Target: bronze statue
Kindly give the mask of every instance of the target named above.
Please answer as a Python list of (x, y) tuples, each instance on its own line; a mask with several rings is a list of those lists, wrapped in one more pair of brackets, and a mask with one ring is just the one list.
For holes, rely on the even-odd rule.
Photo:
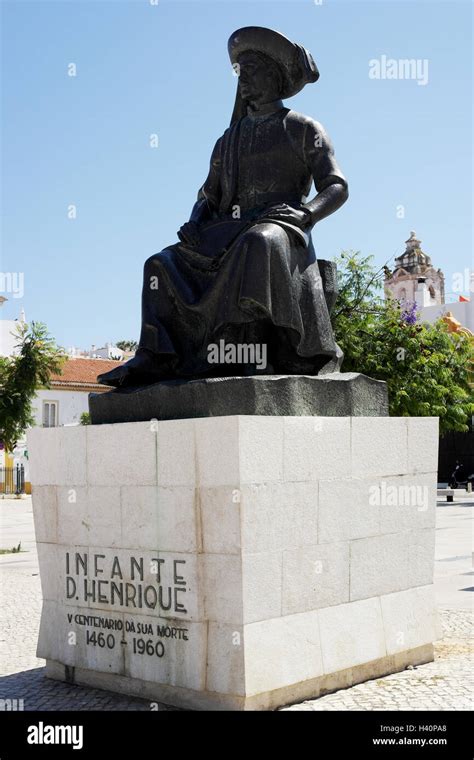
[[(274, 30), (258, 27), (246, 27), (233, 32), (228, 43), (229, 56), (239, 78), (232, 122), (213, 149), (208, 175), (190, 217), (178, 232), (179, 241), (151, 257), (145, 262), (142, 302), (142, 329), (137, 353), (129, 362), (97, 378), (102, 383), (119, 387), (144, 385), (162, 380), (229, 375), (229, 364), (209, 362), (210, 345), (265, 345), (269, 361), (263, 368), (251, 363), (233, 365), (231, 374), (316, 374), (336, 368), (341, 355), (334, 340), (329, 313), (336, 294), (334, 266), (317, 261), (311, 238), (311, 227), (341, 207), (348, 197), (347, 183), (337, 164), (328, 135), (319, 123), (284, 106), (282, 99), (295, 95), (307, 84), (318, 80), (319, 72), (309, 51)], [(308, 201), (313, 180), (318, 195)]]

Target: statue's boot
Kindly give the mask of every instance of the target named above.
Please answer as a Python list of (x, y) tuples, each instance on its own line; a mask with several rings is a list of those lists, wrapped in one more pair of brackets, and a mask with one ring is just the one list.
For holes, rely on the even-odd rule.
[(136, 355), (126, 363), (98, 376), (97, 379), (98, 383), (115, 387), (127, 387), (137, 385), (148, 385), (166, 378), (166, 367), (158, 364), (156, 355), (145, 349), (138, 349)]

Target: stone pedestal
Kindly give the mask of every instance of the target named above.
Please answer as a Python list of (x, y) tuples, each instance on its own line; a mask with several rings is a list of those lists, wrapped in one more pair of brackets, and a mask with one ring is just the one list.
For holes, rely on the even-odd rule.
[(270, 709), (432, 660), (435, 634), (433, 570), (438, 425), (436, 419), (357, 417), (304, 417), (224, 416), (205, 419), (141, 422), (54, 429), (34, 429), (28, 434), (35, 524), (44, 601), (37, 655), (47, 660), (47, 676), (191, 708)]
[(296, 375), (270, 375), (165, 381), (137, 388), (115, 389), (105, 393), (89, 393), (89, 407), (92, 425), (151, 420), (189, 419), (205, 417), (249, 415), (266, 416), (323, 416), (340, 417), (363, 416), (388, 416), (388, 396), (386, 383), (359, 373), (338, 373), (314, 376)]

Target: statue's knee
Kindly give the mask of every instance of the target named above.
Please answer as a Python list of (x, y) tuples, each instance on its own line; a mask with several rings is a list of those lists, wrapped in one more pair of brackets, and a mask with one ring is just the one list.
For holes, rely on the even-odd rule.
[(266, 233), (271, 242), (276, 245), (281, 246), (285, 245), (287, 242), (287, 234), (285, 230), (279, 225), (275, 224), (268, 224), (267, 227)]
[(267, 224), (261, 224), (247, 232), (247, 241), (249, 246), (255, 251), (256, 256), (259, 251), (266, 256), (274, 248), (283, 249), (287, 243), (287, 236), (285, 231), (278, 224), (265, 223)]
[(260, 226), (252, 228), (245, 233), (245, 240), (249, 246), (258, 246), (264, 239), (264, 235), (261, 228), (261, 224)]
[(268, 222), (261, 224), (250, 230), (248, 234), (256, 240), (261, 241), (273, 243), (282, 243), (286, 241), (286, 233), (280, 225)]

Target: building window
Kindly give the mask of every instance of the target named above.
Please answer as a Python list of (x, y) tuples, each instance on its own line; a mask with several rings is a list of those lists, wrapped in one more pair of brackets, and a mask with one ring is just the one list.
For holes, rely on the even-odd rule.
[(431, 299), (434, 300), (435, 300), (436, 296), (435, 290), (432, 284), (429, 287), (429, 294)]
[(54, 427), (58, 425), (58, 402), (54, 401), (43, 401), (43, 427)]

